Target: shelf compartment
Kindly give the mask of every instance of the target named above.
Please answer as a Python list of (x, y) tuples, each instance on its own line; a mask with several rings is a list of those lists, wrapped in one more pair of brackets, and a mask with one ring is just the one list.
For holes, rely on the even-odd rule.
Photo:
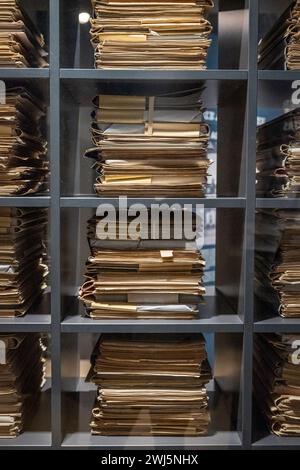
[(186, 83), (182, 81), (145, 80), (137, 81), (87, 79), (60, 79), (61, 109), (61, 140), (60, 144), (61, 152), (60, 166), (61, 180), (61, 206), (98, 206), (98, 199), (94, 191), (94, 185), (97, 175), (89, 158), (84, 157), (86, 150), (92, 147), (91, 133), (90, 128), (91, 124), (92, 98), (99, 93), (108, 94), (122, 94), (149, 95), (153, 96), (196, 88), (205, 83), (205, 88), (202, 95), (203, 104), (207, 109), (206, 122), (211, 126), (211, 137), (209, 141), (208, 156), (213, 162), (209, 171), (210, 177), (208, 181), (207, 197), (199, 200), (209, 207), (218, 207), (220, 197), (220, 206), (229, 207), (245, 207), (246, 175), (246, 163), (245, 140), (247, 105), (247, 80), (214, 80), (196, 80)]
[[(183, 328), (190, 331), (196, 328), (199, 332), (202, 328), (206, 331), (243, 331), (244, 300), (240, 292), (243, 273), (244, 217), (245, 210), (241, 208), (221, 208), (204, 210), (204, 218), (205, 222), (203, 254), (207, 262), (207, 268), (205, 272), (204, 281), (207, 289), (206, 304), (199, 307), (200, 319), (187, 321), (129, 320), (105, 320), (101, 321), (83, 317), (83, 305), (76, 300), (79, 286), (83, 284), (86, 261), (90, 253), (86, 232), (86, 221), (95, 214), (95, 210), (89, 208), (63, 207), (61, 211), (62, 224), (61, 229), (61, 260), (62, 328), (64, 332), (101, 331), (102, 326), (104, 331), (120, 328), (120, 331), (129, 331), (132, 327), (136, 332), (143, 328), (149, 331), (161, 328), (165, 331), (174, 331), (178, 328)], [(211, 220), (217, 220), (217, 229), (210, 227)]]
[[(218, 67), (225, 69), (230, 73), (232, 70), (237, 71), (247, 68), (248, 44), (248, 34), (247, 27), (248, 9), (243, 1), (233, 2), (228, 6), (224, 6), (223, 2), (215, 2), (215, 6), (209, 13), (208, 18), (213, 27), (213, 33), (211, 34), (212, 44), (208, 52), (207, 65), (208, 69), (214, 69)], [(86, 12), (92, 15), (92, 6), (90, 0), (73, 0), (71, 4), (65, 1), (60, 1), (60, 64), (63, 70), (79, 69), (93, 71), (94, 67), (94, 50), (90, 42), (90, 23), (79, 24), (78, 16), (80, 12)], [(155, 80), (163, 76), (161, 72), (156, 70), (149, 70), (150, 74), (154, 73)], [(112, 77), (115, 72), (124, 72), (117, 70), (107, 71)], [(167, 71), (172, 75), (173, 70)], [(138, 70), (138, 74), (144, 71)], [(183, 71), (183, 75), (187, 72)], [(130, 71), (135, 73), (135, 70)]]
[[(89, 422), (96, 394), (96, 388), (93, 383), (85, 382), (85, 377), (90, 366), (89, 356), (99, 335), (78, 334), (62, 334), (62, 411), (63, 435), (62, 448), (80, 447), (85, 448), (114, 449), (121, 448), (125, 449), (134, 448), (171, 448), (220, 449), (241, 448), (238, 425), (239, 401), (240, 371), (242, 352), (242, 335), (237, 333), (223, 333), (206, 336), (208, 354), (211, 362), (214, 355), (211, 348), (215, 348), (215, 379), (210, 382), (207, 387), (209, 397), (212, 422), (210, 428), (208, 436), (195, 438), (185, 437), (165, 437), (113, 436), (91, 436)], [(223, 369), (227, 367), (227, 374), (224, 378)]]

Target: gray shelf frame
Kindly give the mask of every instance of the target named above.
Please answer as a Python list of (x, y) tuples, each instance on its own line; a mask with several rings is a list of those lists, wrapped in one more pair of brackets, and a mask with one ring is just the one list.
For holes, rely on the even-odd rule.
[[(48, 207), (50, 211), (51, 226), (50, 231), (51, 281), (51, 316), (27, 315), (24, 319), (0, 320), (0, 331), (49, 332), (51, 336), (52, 379), (51, 384), (51, 435), (28, 432), (8, 443), (0, 441), (0, 449), (45, 449), (90, 448), (95, 449), (120, 448), (169, 448), (222, 449), (226, 448), (243, 449), (271, 448), (275, 449), (300, 448), (300, 439), (279, 439), (270, 435), (256, 442), (252, 438), (252, 368), (253, 334), (257, 332), (300, 332), (300, 321), (275, 318), (254, 323), (253, 279), (254, 275), (254, 238), (255, 208), (300, 208), (300, 201), (285, 199), (255, 199), (255, 166), (257, 99), (258, 80), (291, 80), (299, 78), (299, 72), (281, 71), (257, 71), (257, 49), (259, 4), (258, 0), (249, 0), (249, 53), (247, 70), (167, 71), (120, 70), (112, 71), (60, 68), (60, 4), (67, 0), (49, 0), (50, 42), (50, 69), (0, 69), (0, 79), (16, 79), (45, 80), (49, 83), (50, 99), (50, 146), (51, 185), (49, 196), (23, 197), (0, 197), (0, 206)], [(124, 81), (175, 80), (189, 81), (218, 80), (243, 80), (247, 82), (246, 181), (246, 197), (192, 199), (191, 202), (203, 203), (205, 207), (220, 208), (243, 208), (245, 212), (245, 265), (243, 269), (243, 319), (232, 314), (222, 319), (222, 315), (199, 321), (178, 322), (148, 321), (96, 322), (80, 317), (66, 317), (62, 322), (60, 248), (61, 208), (96, 208), (102, 200), (98, 197), (88, 196), (61, 197), (60, 178), (60, 83), (77, 79), (84, 80)], [(61, 333), (99, 333), (103, 331), (114, 331), (119, 332), (138, 331), (149, 332), (158, 330), (162, 332), (192, 331), (242, 333), (243, 337), (241, 432), (225, 433), (198, 439), (156, 439), (151, 441), (147, 438), (122, 439), (114, 438), (93, 439), (89, 433), (69, 435), (62, 439), (61, 417), (62, 413)], [(106, 202), (117, 203), (117, 198), (108, 198)]]

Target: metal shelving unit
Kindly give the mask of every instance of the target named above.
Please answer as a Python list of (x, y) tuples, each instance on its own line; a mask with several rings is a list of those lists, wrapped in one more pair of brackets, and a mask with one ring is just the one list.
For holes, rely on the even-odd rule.
[[(257, 321), (254, 316), (253, 280), (254, 276), (254, 241), (255, 208), (300, 208), (299, 200), (255, 198), (255, 167), (257, 106), (258, 88), (260, 80), (285, 82), (299, 78), (299, 72), (257, 71), (257, 51), (259, 8), (258, 0), (241, 1), (237, 0), (227, 1), (224, 10), (228, 10), (228, 6), (249, 10), (247, 34), (248, 56), (247, 64), (241, 69), (227, 68), (223, 65), (219, 70), (191, 71), (95, 70), (91, 68), (71, 68), (62, 56), (62, 45), (69, 39), (62, 35), (68, 16), (63, 8), (73, 8), (76, 16), (77, 8), (89, 5), (87, 0), (79, 0), (67, 6), (67, 0), (48, 0), (50, 60), (50, 69), (0, 69), (0, 80), (38, 83), (49, 90), (49, 153), (51, 168), (50, 194), (46, 196), (0, 198), (0, 206), (49, 207), (50, 229), (49, 239), (51, 264), (50, 275), (50, 309), (44, 316), (38, 309), (22, 318), (11, 320), (0, 320), (0, 331), (48, 332), (51, 336), (51, 390), (46, 391), (42, 405), (51, 411), (51, 430), (37, 432), (31, 430), (14, 440), (0, 442), (0, 448), (18, 449), (25, 448), (100, 448), (177, 448), (202, 449), (299, 448), (300, 439), (280, 439), (266, 433), (257, 439), (253, 430), (257, 425), (253, 419), (252, 386), (252, 364), (253, 334), (259, 332), (300, 332), (300, 322), (274, 317)], [(68, 106), (71, 115), (78, 104), (88, 105), (97, 87), (148, 86), (155, 83), (160, 85), (184, 83), (191, 84), (206, 83), (208, 97), (219, 101), (222, 105), (218, 118), (220, 123), (218, 158), (218, 178), (221, 182), (217, 197), (189, 200), (217, 210), (218, 215), (217, 242), (222, 248), (232, 241), (240, 255), (240, 282), (235, 281), (236, 272), (218, 252), (216, 257), (222, 272), (217, 282), (222, 285), (225, 298), (230, 296), (226, 282), (235, 282), (238, 302), (221, 303), (214, 298), (209, 299), (198, 321), (94, 321), (80, 316), (80, 309), (74, 293), (64, 292), (65, 247), (75, 236), (76, 228), (69, 227), (69, 213), (75, 214), (73, 221), (80, 220), (80, 213), (97, 207), (102, 200), (92, 194), (85, 194), (65, 184), (70, 165), (78, 157), (65, 143), (73, 138), (64, 127), (65, 123), (64, 108)], [(73, 432), (65, 431), (64, 417), (68, 412), (66, 396), (69, 392), (63, 386), (63, 363), (66, 352), (72, 354), (81, 335), (105, 332), (193, 332), (198, 331), (216, 336), (218, 355), (233, 350), (229, 360), (234, 362), (236, 357), (233, 344), (238, 343), (240, 362), (239, 414), (236, 429), (227, 431), (218, 430), (212, 435), (201, 438), (178, 438), (92, 437), (87, 427)], [(234, 124), (241, 118), (237, 110), (245, 105), (246, 122), (243, 135), (244, 148), (235, 148), (235, 156), (244, 153), (240, 161), (232, 161), (230, 141), (236, 135)], [(78, 382), (71, 393), (80, 403), (80, 412), (89, 420), (93, 392), (86, 389)], [(230, 112), (237, 115), (229, 119), (228, 108), (233, 100), (236, 107)], [(239, 188), (230, 186), (241, 175), (242, 182)], [(226, 62), (226, 50), (220, 49), (221, 62)], [(108, 198), (106, 202), (117, 204), (117, 198)], [(68, 241), (63, 240), (69, 229)], [(222, 0), (217, 7), (222, 11)], [(240, 168), (235, 172), (236, 162)], [(64, 348), (65, 339), (69, 346)]]

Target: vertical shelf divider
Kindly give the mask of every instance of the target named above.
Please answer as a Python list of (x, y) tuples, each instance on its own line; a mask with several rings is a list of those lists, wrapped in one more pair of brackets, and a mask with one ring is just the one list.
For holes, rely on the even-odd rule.
[(51, 327), (52, 383), (51, 423), (52, 435), (52, 448), (59, 448), (61, 444), (61, 369), (60, 365), (61, 359), (60, 355), (61, 347), (60, 329), (61, 309), (61, 303), (60, 294), (61, 290), (60, 281), (60, 45), (59, 41), (60, 23), (60, 0), (49, 0), (50, 24), (50, 168), (51, 172), (50, 189), (50, 221), (51, 227), (50, 231), (51, 263)]
[(259, 9), (258, 0), (249, 0), (249, 22), (248, 77), (247, 104), (246, 159), (246, 203), (245, 226), (244, 278), (244, 318), (245, 324), (243, 350), (243, 373), (242, 414), (243, 418), (242, 433), (242, 441), (244, 449), (250, 449), (252, 438), (252, 400), (253, 334), (254, 312), (254, 261), (255, 239), (255, 213), (256, 197), (255, 190), (256, 168), (256, 145), (257, 113), (257, 90), (258, 86), (257, 55), (258, 27)]

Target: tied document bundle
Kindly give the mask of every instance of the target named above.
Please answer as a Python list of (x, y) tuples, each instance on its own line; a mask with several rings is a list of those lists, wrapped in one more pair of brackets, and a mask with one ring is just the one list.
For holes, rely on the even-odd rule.
[(207, 149), (210, 132), (209, 126), (204, 122), (203, 112), (204, 112), (201, 96), (204, 88), (198, 88), (157, 96), (109, 95), (100, 95), (94, 98), (95, 110), (92, 114), (92, 140), (95, 147), (88, 150), (85, 155), (95, 160), (94, 166), (99, 174), (94, 187), (97, 194), (101, 196), (117, 196), (121, 195), (147, 197), (204, 197), (210, 163), (207, 154)]

